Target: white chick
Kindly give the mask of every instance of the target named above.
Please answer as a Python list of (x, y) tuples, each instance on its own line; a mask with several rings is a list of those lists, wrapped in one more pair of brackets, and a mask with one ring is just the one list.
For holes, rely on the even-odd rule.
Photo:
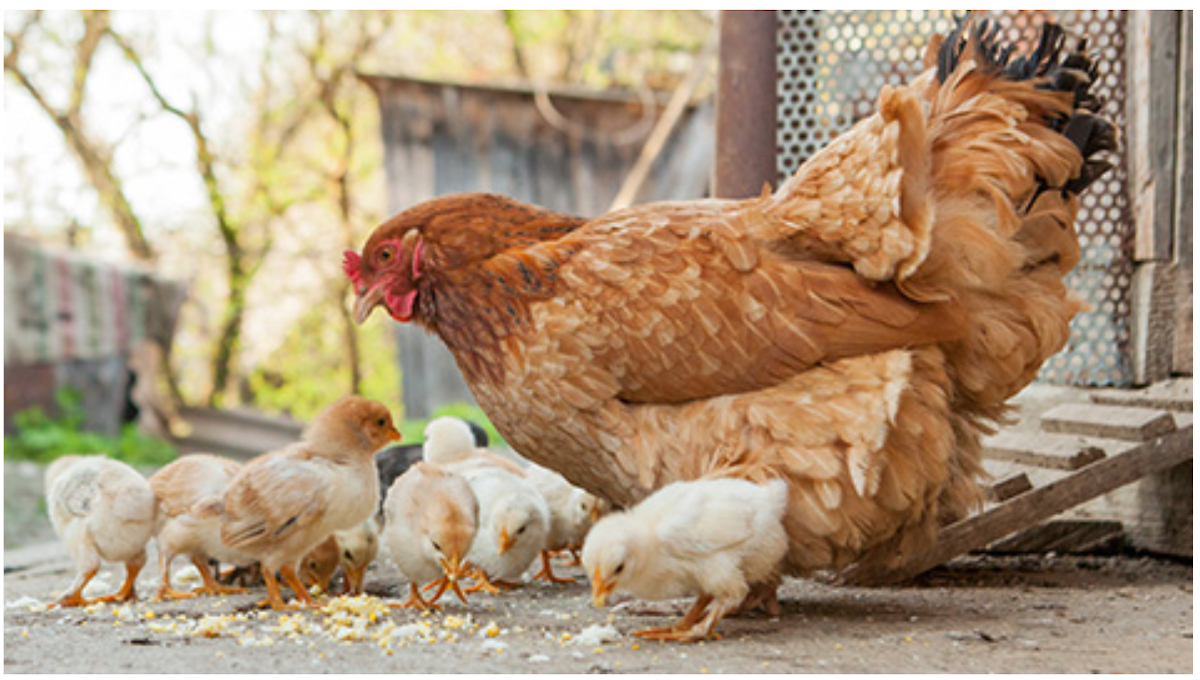
[[(156, 508), (153, 492), (145, 478), (128, 465), (102, 456), (63, 456), (48, 466), (45, 477), (46, 503), (55, 532), (66, 544), (76, 563), (76, 578), (54, 606), (82, 606), (101, 601), (124, 601), (136, 599), (135, 581), (146, 560), (146, 546), (154, 532)], [(83, 590), (100, 569), (102, 561), (125, 563), (126, 581), (116, 593), (91, 600), (82, 597)]]
[[(243, 588), (226, 587), (218, 584), (207, 564), (210, 558), (238, 566), (248, 566), (254, 559), (226, 547), (220, 537), (220, 519), (208, 510), (212, 504), (219, 503), (226, 489), (241, 467), (236, 461), (207, 454), (191, 454), (169, 464), (150, 477), (149, 483), (159, 507), (155, 531), (161, 580), (156, 598), (189, 598), (199, 594), (215, 595), (245, 592)], [(203, 579), (203, 586), (191, 592), (179, 592), (172, 587), (170, 577), (171, 564), (178, 555), (187, 555)]]
[(521, 466), (513, 461), (477, 446), (477, 439), (469, 424), (461, 419), (446, 416), (434, 419), (427, 424), (424, 433), (425, 438), (422, 455), (426, 462), (441, 465), (456, 465), (460, 473), (471, 466), (485, 466), (498, 467), (518, 476), (525, 476)]
[(306, 607), (318, 606), (299, 579), (297, 571), (303, 558), (336, 531), (349, 529), (366, 521), (375, 512), (378, 500), (377, 476), (373, 454), (385, 445), (400, 438), (386, 407), (374, 401), (352, 396), (342, 398), (323, 411), (304, 431), (302, 441), (279, 451), (260, 456), (246, 465), (229, 485), (221, 503), (222, 539), (232, 549), (252, 555), (259, 561), (269, 596), (262, 604), (277, 609), (291, 609), (283, 600), (274, 574), (278, 573)]
[(779, 567), (788, 547), (782, 520), (788, 497), (786, 482), (776, 479), (760, 485), (746, 480), (726, 478), (674, 483), (664, 487), (630, 510), (609, 515), (592, 527), (584, 545), (583, 564), (590, 577), (594, 604), (602, 608), (613, 591), (620, 588), (644, 599), (662, 599), (694, 594), (698, 597), (684, 618), (669, 628), (636, 631), (635, 635), (651, 639), (689, 641), (711, 637), (717, 621), (739, 606), (753, 584), (777, 578)]
[[(525, 479), (498, 467), (468, 465), (460, 471), (467, 480), (479, 504), (479, 530), (466, 558), (474, 568), (478, 583), (465, 591), (472, 592), (482, 589), (496, 593), (499, 587), (517, 587), (519, 579), (544, 547), (549, 528), (549, 510), (540, 493)], [(448, 466), (458, 472), (457, 466)]]
[(376, 521), (372, 518), (353, 528), (333, 533), (338, 547), (338, 562), (343, 572), (344, 581), (343, 592), (353, 595), (362, 594), (367, 569), (379, 553), (379, 536)]
[[(438, 597), (449, 587), (466, 603), (466, 599), (457, 582), (467, 567), (464, 560), (476, 536), (479, 508), (475, 497), (465, 478), (438, 466), (418, 462), (395, 480), (387, 495), (384, 511), (386, 518), (382, 532), (382, 541), (391, 559), (410, 584), (410, 597), (401, 607), (435, 608)], [(421, 597), (420, 588), (425, 582), (438, 582), (439, 591), (428, 601)]]
[(584, 538), (592, 525), (599, 517), (599, 499), (580, 488), (573, 486), (560, 473), (532, 463), (526, 469), (526, 477), (546, 501), (550, 514), (550, 526), (545, 546), (541, 552), (542, 568), (533, 578), (545, 578), (548, 582), (573, 583), (577, 580), (570, 577), (561, 577), (554, 574), (550, 560), (551, 552), (577, 549), (582, 546)]

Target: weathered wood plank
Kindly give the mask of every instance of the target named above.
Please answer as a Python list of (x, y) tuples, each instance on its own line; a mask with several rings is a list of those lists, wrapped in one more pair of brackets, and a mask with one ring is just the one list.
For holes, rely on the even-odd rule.
[(1009, 475), (999, 480), (987, 489), (988, 500), (994, 502), (1002, 502), (1032, 489), (1032, 484), (1027, 474), (1022, 472)]
[(1059, 480), (1020, 495), (989, 510), (950, 525), (942, 530), (934, 547), (898, 568), (889, 570), (882, 568), (869, 569), (852, 567), (842, 575), (841, 582), (859, 585), (881, 585), (911, 578), (966, 552), (977, 549), (1012, 533), (1054, 516), (1093, 498), (1146, 476), (1179, 465), (1192, 458), (1192, 427), (1188, 426), (1114, 456), (1096, 462)]
[[(984, 455), (988, 458), (1053, 469), (1075, 470), (1106, 456), (1105, 447), (1095, 440), (1077, 435), (1035, 432), (1003, 431), (995, 435), (984, 439)], [(1109, 441), (1109, 449), (1117, 443)]]
[(1174, 418), (1168, 413), (1145, 408), (1078, 403), (1070, 403), (1057, 406), (1042, 415), (1041, 422), (1043, 429), (1052, 433), (1073, 434), (1131, 441), (1146, 441), (1166, 434), (1176, 429)]
[(1192, 413), (1194, 405), (1191, 377), (1156, 383), (1142, 389), (1102, 389), (1089, 391), (1088, 396), (1091, 401), (1097, 404), (1116, 406), (1128, 406), (1170, 411)]
[(988, 545), (984, 550), (991, 553), (1085, 553), (1119, 547), (1124, 535), (1124, 527), (1120, 522), (1088, 520), (1054, 520), (1017, 533)]

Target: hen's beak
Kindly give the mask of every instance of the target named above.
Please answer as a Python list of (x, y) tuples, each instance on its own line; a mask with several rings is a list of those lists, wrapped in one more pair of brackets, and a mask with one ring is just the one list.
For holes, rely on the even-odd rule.
[(367, 320), (375, 307), (382, 303), (385, 292), (382, 286), (375, 286), (358, 295), (353, 308), (353, 314), (355, 322), (361, 325)]
[(592, 602), (595, 607), (602, 608), (606, 606), (607, 600), (615, 588), (615, 583), (606, 581), (601, 577), (599, 567), (594, 572), (591, 580), (592, 592)]
[(515, 541), (510, 535), (505, 527), (501, 527), (498, 543), (498, 550), (499, 554), (504, 554), (514, 545)]

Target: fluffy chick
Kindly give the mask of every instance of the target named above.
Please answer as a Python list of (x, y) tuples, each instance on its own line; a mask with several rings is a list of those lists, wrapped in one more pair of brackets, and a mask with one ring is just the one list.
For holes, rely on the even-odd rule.
[[(465, 568), (464, 560), (476, 536), (479, 511), (477, 500), (468, 483), (462, 476), (435, 465), (417, 463), (397, 479), (389, 491), (385, 505), (386, 520), (382, 532), (382, 541), (391, 559), (410, 584), (410, 598), (400, 606), (427, 608), (436, 607), (436, 601), (448, 586), (465, 602), (465, 597), (457, 583)], [(420, 584), (436, 580), (439, 584), (439, 591), (428, 601), (421, 597)]]
[(471, 592), (482, 589), (495, 593), (500, 587), (515, 587), (520, 584), (516, 580), (522, 575), (544, 547), (549, 528), (549, 510), (540, 493), (524, 478), (497, 467), (464, 462), (448, 468), (464, 475), (479, 504), (479, 529), (467, 557), (479, 581), (465, 592)]
[(717, 621), (738, 606), (750, 591), (750, 585), (776, 579), (788, 544), (782, 521), (788, 495), (786, 482), (776, 479), (760, 485), (742, 479), (711, 479), (669, 484), (630, 510), (608, 515), (590, 530), (583, 549), (583, 564), (590, 577), (594, 604), (601, 608), (615, 589), (625, 590), (643, 599), (662, 599), (694, 594), (698, 597), (684, 618), (669, 628), (638, 631), (634, 634), (651, 639), (690, 641), (711, 637)]
[(553, 573), (550, 557), (553, 552), (578, 549), (582, 544), (587, 532), (599, 517), (600, 506), (599, 499), (584, 490), (572, 485), (559, 473), (536, 464), (531, 464), (525, 469), (526, 477), (542, 496), (546, 502), (550, 515), (550, 524), (545, 545), (541, 553), (542, 568), (533, 578), (545, 578), (548, 582), (573, 583), (577, 580), (570, 577), (559, 577)]
[(381, 403), (350, 395), (327, 407), (306, 429), (300, 442), (252, 460), (232, 481), (223, 498), (221, 538), (228, 546), (258, 558), (269, 594), (265, 603), (276, 609), (291, 608), (283, 602), (275, 575), (277, 571), (305, 606), (317, 605), (300, 581), (296, 572), (302, 559), (335, 531), (351, 528), (367, 520), (375, 512), (379, 496), (373, 454), (389, 442), (401, 438), (387, 409)]
[[(242, 467), (232, 460), (208, 454), (193, 454), (182, 457), (159, 470), (149, 480), (158, 508), (155, 532), (161, 581), (156, 598), (188, 598), (198, 594), (212, 595), (245, 592), (242, 588), (225, 587), (218, 583), (208, 565), (209, 558), (240, 566), (246, 566), (253, 562), (252, 558), (226, 547), (220, 537), (220, 519), (208, 510), (214, 503), (218, 504), (230, 482)], [(179, 592), (172, 587), (170, 577), (171, 562), (179, 555), (187, 555), (203, 579), (203, 586), (190, 592)]]
[(440, 465), (456, 465), (461, 472), (471, 466), (486, 466), (497, 467), (515, 475), (524, 476), (524, 469), (514, 461), (477, 446), (470, 424), (460, 419), (452, 417), (441, 417), (428, 422), (424, 432), (423, 458), (427, 462)]
[(339, 566), (339, 546), (335, 534), (331, 534), (306, 555), (301, 562), (298, 572), (301, 583), (310, 590), (315, 586), (320, 593), (329, 593), (332, 580)]
[[(396, 479), (406, 472), (412, 465), (423, 459), (423, 444), (401, 444), (387, 447), (374, 455), (379, 478), (380, 502), (377, 520), (381, 527), (385, 520), (383, 508), (388, 492)], [(475, 449), (485, 449), (489, 444), (489, 437), (486, 430), (473, 422), (465, 421), (472, 432)]]
[[(146, 560), (145, 547), (154, 533), (156, 506), (152, 490), (144, 477), (128, 465), (102, 456), (64, 456), (54, 461), (45, 473), (46, 503), (55, 532), (66, 544), (76, 564), (76, 577), (54, 606), (81, 606), (100, 601), (124, 601), (136, 599), (135, 581)], [(125, 563), (126, 581), (116, 593), (91, 600), (84, 599), (82, 592), (101, 567), (102, 561)]]

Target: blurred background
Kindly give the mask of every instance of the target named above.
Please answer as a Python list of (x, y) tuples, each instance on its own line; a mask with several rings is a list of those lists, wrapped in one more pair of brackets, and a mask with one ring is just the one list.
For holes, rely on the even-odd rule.
[[(255, 450), (288, 438), (335, 395), (354, 391), (401, 409), (410, 442), (419, 440), (422, 421), (449, 412), (484, 422), (439, 342), (378, 314), (360, 328), (348, 316), (349, 286), (341, 270), (342, 250), (360, 247), (372, 228), (394, 211), (441, 193), (485, 188), (578, 214), (599, 214), (615, 203), (704, 196), (711, 168), (716, 13), (696, 11), (559, 11), (236, 12), (18, 11), (5, 12), (5, 455), (46, 459), (54, 448), (102, 450), (152, 464), (175, 455), (148, 434), (185, 449)], [(671, 117), (654, 149), (647, 145), (674, 100)]]

